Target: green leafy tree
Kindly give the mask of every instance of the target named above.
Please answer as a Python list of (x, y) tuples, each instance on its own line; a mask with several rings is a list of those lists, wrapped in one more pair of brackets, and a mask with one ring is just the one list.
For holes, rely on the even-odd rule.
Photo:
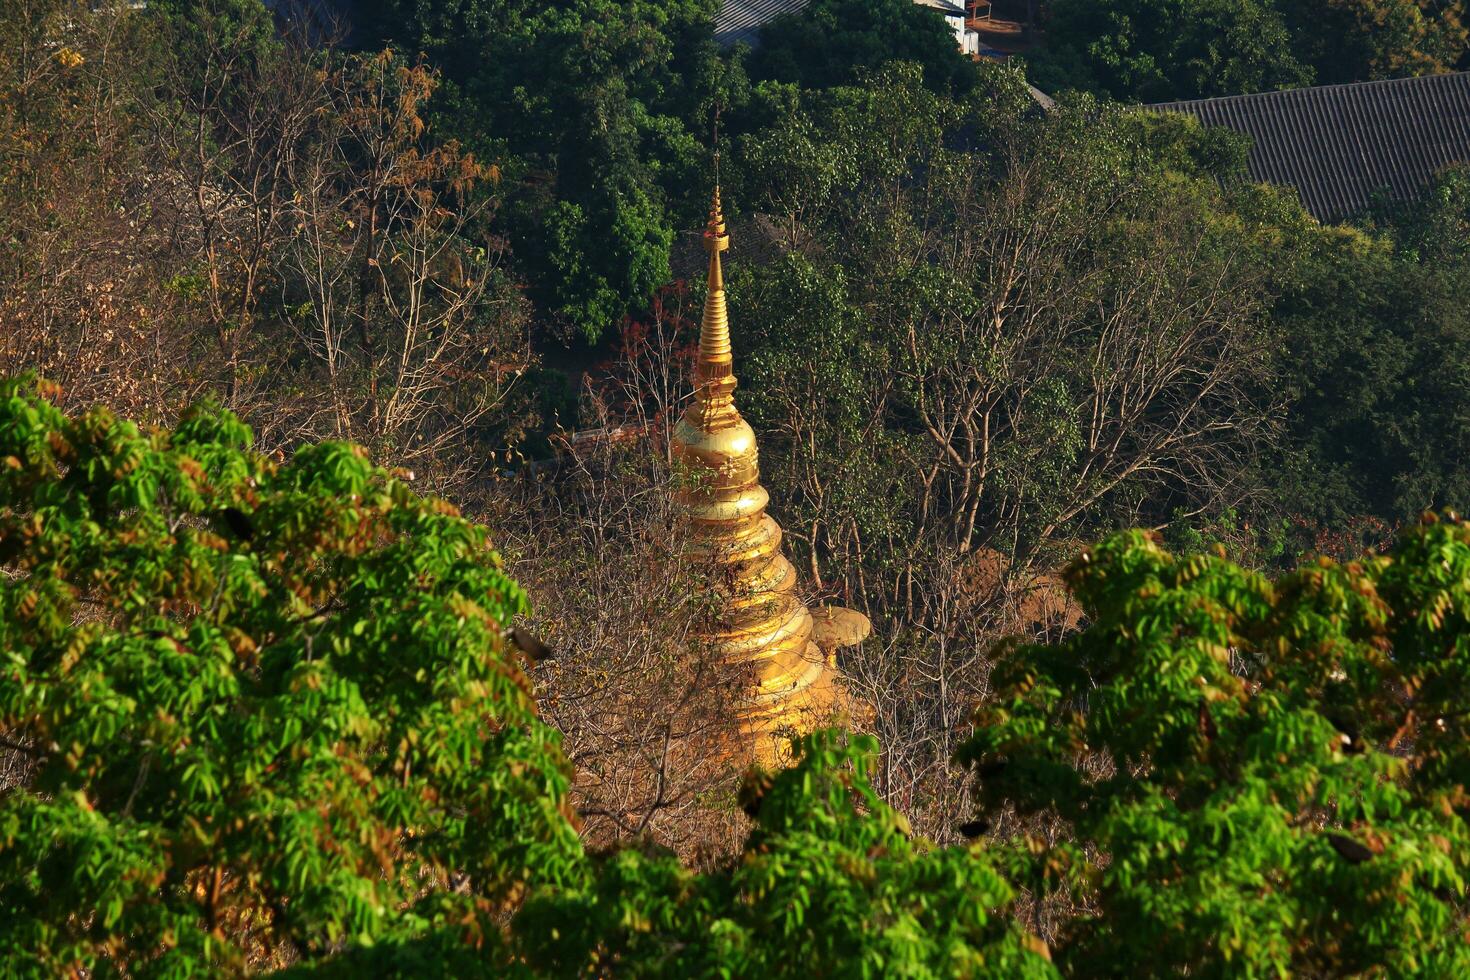
[(531, 3), (526, 0), (371, 0), (362, 10), (365, 34), (426, 54), (447, 80), (438, 113), (443, 131), (460, 139), (483, 159), (499, 161), (518, 192), (511, 194), (507, 213), (517, 254), (544, 307), (594, 340), (628, 313), (644, 307), (656, 289), (670, 281), (669, 254), (676, 229), (699, 219), (683, 197), (692, 188), (702, 188), (708, 113), (725, 82), (712, 37), (713, 3), (708, 0), (670, 2), (581, 0), (568, 4)]
[[(787, 523), (821, 551), (814, 564), (869, 565), (912, 547), (911, 564), (932, 565), (934, 548), (961, 557), (989, 545), (1029, 559), (1064, 536), (1088, 536), (1113, 513), (1118, 524), (1230, 504), (1249, 489), (1235, 482), (1267, 430), (1270, 326), (1259, 310), (1261, 269), (1237, 258), (1250, 234), (1234, 216), (1236, 190), (1216, 181), (1241, 159), (1239, 142), (1082, 102), (1045, 114), (1036, 107), (1014, 69), (991, 70), (984, 95), (951, 101), (925, 89), (914, 66), (894, 66), (869, 85), (805, 94), (769, 128), (740, 140), (738, 200), (769, 216), (779, 245), (793, 254), (758, 271), (737, 268), (732, 283), (733, 322), (749, 404), (768, 440), (766, 471), (796, 516)], [(848, 473), (881, 501), (839, 500)]]
[(1144, 103), (1241, 94), (1316, 84), (1336, 84), (1452, 71), (1467, 52), (1466, 10), (1462, 0), (1249, 0), (1240, 4), (1217, 0), (1106, 0), (1102, 3), (1056, 0), (1046, 12), (1046, 41), (1026, 57), (1036, 84), (1048, 91), (1073, 88)]
[(1034, 82), (1045, 90), (1082, 89), (1122, 100), (1146, 103), (1266, 91), (1313, 84), (1314, 72), (1293, 50), (1293, 39), (1278, 8), (1262, 0), (1232, 3), (1221, 0), (1108, 0), (1104, 3), (1058, 0), (1051, 6), (1047, 24), (1047, 43), (1026, 58)]
[(1387, 202), (1384, 209), (1401, 253), (1415, 261), (1460, 267), (1470, 260), (1470, 163), (1443, 169), (1416, 200), (1409, 203)]
[[(730, 288), (738, 297), (740, 374), (755, 382), (742, 396), (742, 407), (762, 434), (762, 444), (782, 449), (763, 458), (763, 479), (783, 488), (781, 505), (801, 518), (784, 532), (810, 558), (827, 553), (850, 532), (879, 543), (912, 537), (916, 486), (893, 461), (915, 451), (911, 435), (883, 426), (870, 409), (885, 384), (881, 369), (888, 356), (867, 328), (841, 269), (820, 269), (804, 256), (793, 253), (756, 271), (735, 267)], [(839, 587), (848, 568), (825, 569), (820, 561), (809, 561), (814, 585)], [(874, 567), (890, 573), (891, 549), (878, 547)]]
[(1363, 516), (1393, 523), (1406, 522), (1425, 509), (1470, 506), (1470, 486), (1461, 464), (1470, 444), (1470, 230), (1470, 183), (1461, 169), (1444, 173), (1417, 201), (1387, 206), (1364, 228), (1324, 227), (1280, 213), (1272, 219), (1282, 236), (1277, 245), (1275, 314), (1287, 340), (1282, 374), (1293, 396), (1284, 461), (1274, 480), (1274, 492), (1286, 512), (1316, 528), (1341, 527)]
[(750, 58), (751, 77), (798, 84), (804, 88), (824, 88), (850, 84), (896, 60), (920, 64), (925, 82), (934, 91), (947, 94), (968, 94), (979, 81), (974, 63), (959, 50), (954, 33), (942, 15), (911, 0), (813, 0), (797, 12), (774, 19), (760, 32), (760, 44)]
[(1022, 835), (1011, 841), (1019, 885), (1089, 910), (1060, 923), (1059, 962), (1074, 975), (1227, 976), (1458, 976), (1470, 969), (1462, 901), (1470, 843), (1464, 816), (1470, 812), (1470, 752), (1463, 698), (1470, 669), (1470, 526), (1431, 521), (1404, 536), (1392, 555), (1341, 565), (1325, 559), (1271, 582), (1218, 556), (1173, 557), (1141, 531), (1120, 535), (1083, 554), (1068, 575), (1092, 622), (1059, 646), (1014, 646), (995, 668), (996, 700), (979, 708), (964, 758), (975, 765), (983, 809), (997, 820), (1008, 806), (1024, 817), (1050, 815), (1062, 841), (1053, 847)]
[(1293, 51), (1316, 70), (1318, 84), (1334, 84), (1453, 71), (1467, 53), (1467, 8), (1461, 0), (1282, 0), (1280, 6), (1292, 36)]
[(528, 966), (544, 975), (659, 977), (840, 976), (863, 977), (1055, 977), (1043, 943), (1017, 925), (1009, 909), (1015, 894), (983, 848), (938, 848), (912, 837), (906, 820), (882, 801), (870, 786), (878, 745), (871, 739), (821, 730), (798, 741), (796, 765), (773, 776), (755, 773), (742, 790), (742, 803), (757, 819), (740, 860), (731, 869), (698, 875), (682, 867), (672, 856), (649, 849), (627, 848), (601, 858), (593, 886), (531, 901), (516, 920), (516, 931)]
[(175, 429), (144, 432), (100, 409), (69, 418), (49, 404), (47, 386), (22, 379), (0, 383), (0, 734), (6, 786), (0, 801), (0, 972), (8, 976), (183, 976), (310, 961), (351, 944), (373, 944), (450, 930), (465, 949), (494, 938), (495, 917), (526, 888), (574, 875), (581, 851), (565, 800), (569, 776), (556, 733), (538, 720), (527, 682), (501, 637), (526, 600), (504, 573), (482, 530), (339, 442), (307, 446), (281, 465), (249, 451), (250, 431), (228, 414), (206, 408), (188, 414)]

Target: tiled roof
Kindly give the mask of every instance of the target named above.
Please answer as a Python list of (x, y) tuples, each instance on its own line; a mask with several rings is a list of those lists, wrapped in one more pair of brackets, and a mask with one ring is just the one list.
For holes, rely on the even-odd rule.
[(1413, 198), (1437, 171), (1453, 163), (1470, 163), (1470, 71), (1451, 74), (1320, 87), (1211, 99), (1158, 104), (1150, 109), (1191, 114), (1207, 125), (1227, 128), (1253, 137), (1247, 168), (1253, 180), (1296, 187), (1307, 210), (1323, 221), (1342, 219), (1361, 211), (1376, 191), (1385, 190), (1395, 199)]
[(743, 41), (754, 46), (758, 41), (757, 36), (761, 27), (778, 16), (800, 12), (810, 0), (721, 0), (715, 19), (715, 40), (722, 45), (728, 45)]

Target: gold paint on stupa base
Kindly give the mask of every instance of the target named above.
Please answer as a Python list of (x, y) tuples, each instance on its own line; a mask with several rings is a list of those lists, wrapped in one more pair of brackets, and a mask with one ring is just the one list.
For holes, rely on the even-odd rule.
[(819, 615), (820, 629), (796, 593), (797, 573), (781, 550), (782, 530), (766, 510), (770, 495), (760, 484), (755, 434), (734, 406), (734, 378), (721, 255), (729, 245), (717, 187), (703, 241), (709, 256), (709, 274), (696, 370), (696, 394), (673, 434), (675, 456), (694, 476), (693, 485), (677, 495), (690, 521), (694, 550), (716, 567), (722, 609), (705, 640), (726, 663), (748, 665), (755, 687), (739, 722), (745, 750), (755, 761), (782, 762), (790, 733), (807, 731), (857, 714), (835, 670), (834, 649), (862, 640), (869, 628), (865, 617), (849, 610), (828, 609)]

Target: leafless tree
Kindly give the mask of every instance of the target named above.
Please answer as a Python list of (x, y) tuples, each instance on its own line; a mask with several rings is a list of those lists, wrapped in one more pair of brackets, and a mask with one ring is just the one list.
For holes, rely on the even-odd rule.
[(746, 818), (728, 805), (743, 762), (737, 728), (740, 706), (750, 694), (735, 666), (715, 659), (700, 638), (715, 612), (707, 569), (686, 551), (687, 527), (670, 491), (675, 478), (666, 449), (668, 432), (688, 391), (689, 343), (693, 333), (682, 312), (682, 293), (670, 293), (648, 323), (627, 325), (615, 364), (583, 393), (582, 438), (566, 440), (559, 465), (527, 470), (510, 481), (494, 522), (514, 574), (529, 589), (535, 612), (529, 626), (555, 652), (535, 672), (543, 711), (566, 735), (566, 747), (578, 773), (576, 792), (588, 839), (599, 844), (646, 835), (696, 860), (710, 860), (729, 852), (745, 834)]
[[(1251, 493), (1250, 467), (1272, 435), (1280, 402), (1271, 380), (1272, 337), (1258, 271), (1224, 245), (1206, 190), (1176, 179), (1125, 179), (1113, 117), (985, 118), (986, 143), (947, 130), (917, 86), (895, 84), (824, 119), (797, 119), (787, 132), (753, 140), (754, 200), (785, 233), (789, 254), (736, 280), (734, 322), (776, 349), (748, 379), (761, 410), (763, 457), (776, 511), (816, 584), (871, 614), (875, 636), (842, 662), (852, 684), (874, 709), (873, 727), (884, 743), (883, 792), (921, 827), (943, 838), (965, 810), (965, 783), (950, 758), (976, 703), (987, 697), (992, 648), (999, 642), (1052, 637), (1083, 622), (1057, 574), (1083, 538), (1117, 526), (1164, 523), (1181, 515), (1219, 513)], [(774, 164), (786, 157), (798, 161), (791, 173)]]
[(296, 288), (306, 299), (286, 316), (327, 396), (321, 405), (329, 421), (300, 418), (303, 433), (353, 439), (413, 467), (435, 467), (440, 485), (463, 486), (483, 462), (462, 451), (468, 438), (493, 411), (504, 426), (513, 388), (533, 360), (527, 339), (525, 303), (505, 274), (503, 241), (487, 231), (495, 200), (482, 187), (493, 189), (499, 172), (462, 152), (455, 143), (425, 144), (421, 109), (437, 85), (437, 77), (423, 65), (401, 65), (386, 51), (371, 58), (348, 61), (330, 79), (331, 120), (298, 185), (291, 208), (295, 231), (288, 251)]
[(140, 419), (159, 418), (178, 384), (187, 385), (187, 374), (170, 354), (178, 350), (177, 315), (185, 302), (165, 287), (177, 266), (155, 221), (154, 183), (148, 177), (136, 111), (144, 84), (127, 70), (137, 50), (146, 50), (136, 18), (120, 5), (72, 3), (61, 0), (23, 0), (0, 17), (0, 373), (34, 370), (58, 383), (69, 406), (105, 401)]
[(151, 128), (152, 150), (168, 167), (158, 175), (163, 199), (160, 219), (166, 221), (173, 246), (190, 254), (198, 268), (187, 285), (199, 295), (213, 347), (201, 360), (215, 366), (224, 404), (247, 415), (267, 394), (270, 378), (261, 361), (268, 360), (274, 338), (260, 329), (264, 303), (280, 291), (282, 254), (293, 235), (289, 212), (313, 145), (323, 139), (322, 120), (331, 104), (317, 53), (269, 37), (269, 20), (233, 16), (205, 5), (188, 30), (166, 31), (159, 74), (161, 97), (144, 102)]

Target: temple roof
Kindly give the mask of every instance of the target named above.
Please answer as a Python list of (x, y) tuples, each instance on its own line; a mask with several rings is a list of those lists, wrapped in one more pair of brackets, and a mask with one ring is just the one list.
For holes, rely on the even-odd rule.
[(1192, 115), (1206, 125), (1223, 127), (1253, 137), (1247, 168), (1252, 180), (1296, 188), (1306, 209), (1322, 221), (1339, 220), (1361, 212), (1379, 190), (1398, 200), (1414, 198), (1439, 170), (1456, 163), (1470, 163), (1470, 71), (1460, 73), (1319, 87), (1152, 105), (1148, 109)]

